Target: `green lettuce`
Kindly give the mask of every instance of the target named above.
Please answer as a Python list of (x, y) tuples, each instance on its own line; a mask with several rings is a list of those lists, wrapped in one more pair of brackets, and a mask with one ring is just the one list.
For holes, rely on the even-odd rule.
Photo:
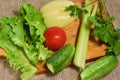
[(0, 47), (4, 48), (6, 52), (6, 55), (5, 55), (8, 60), (11, 67), (16, 70), (20, 70), (22, 72), (21, 75), (21, 79), (23, 80), (27, 80), (33, 76), (37, 70), (38, 69), (37, 64), (39, 61), (43, 61), (47, 59), (51, 55), (51, 51), (43, 45), (44, 41), (45, 41), (44, 32), (46, 30), (46, 26), (44, 24), (43, 19), (40, 13), (30, 4), (22, 4), (19, 11), (19, 15), (15, 15), (15, 16), (9, 18), (4, 16), (4, 17), (1, 18), (0, 23), (1, 23), (0, 28)]

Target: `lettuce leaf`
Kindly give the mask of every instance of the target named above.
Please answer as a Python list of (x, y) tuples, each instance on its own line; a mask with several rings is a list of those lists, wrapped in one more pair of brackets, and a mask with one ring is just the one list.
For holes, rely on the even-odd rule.
[(24, 17), (27, 22), (27, 25), (30, 25), (26, 27), (29, 27), (30, 33), (32, 40), (36, 40), (34, 41), (38, 40), (36, 39), (40, 40), (41, 44), (42, 43), (46, 40), (45, 39), (43, 35), (45, 30), (46, 30), (46, 26), (45, 26), (43, 21), (42, 14), (36, 10), (35, 9), (31, 4), (26, 5), (28, 4), (23, 4), (20, 9), (19, 11)]
[[(38, 68), (31, 64), (31, 63), (28, 58), (27, 58), (23, 49), (24, 48), (22, 48), (18, 46), (14, 45), (13, 40), (12, 42), (11, 37), (10, 35), (12, 31), (11, 23), (13, 23), (12, 21), (16, 18), (18, 17), (13, 17), (9, 19), (10, 18), (4, 17), (1, 19), (2, 26), (0, 28), (0, 46), (4, 48), (7, 54), (5, 55), (8, 60), (11, 67), (16, 70), (20, 70), (22, 72), (21, 77), (22, 80), (27, 80), (34, 75), (37, 70), (37, 69)], [(18, 25), (22, 27), (22, 24)], [(19, 22), (19, 18), (17, 21)], [(14, 24), (16, 24), (15, 21)]]
[(42, 61), (45, 60), (51, 56), (50, 53), (52, 52), (46, 48), (43, 44), (44, 40), (45, 42), (44, 32), (46, 29), (46, 27), (43, 21), (42, 15), (39, 11), (35, 10), (35, 8), (30, 4), (23, 4), (20, 9), (19, 11), (21, 15), (22, 14), (24, 17), (25, 21), (26, 21), (28, 26), (26, 26), (28, 30), (29, 28), (29, 35), (30, 37), (28, 38), (32, 40), (28, 42), (31, 43), (33, 45), (34, 45), (35, 48), (38, 52), (38, 60)]
[(20, 70), (22, 72), (21, 77), (22, 80), (27, 80), (33, 76), (37, 70), (38, 69), (37, 66), (38, 61), (43, 61), (50, 57), (50, 56), (51, 51), (46, 48), (43, 43), (44, 43), (45, 39), (44, 34), (45, 29), (46, 31), (46, 26), (44, 24), (43, 19), (40, 13), (30, 4), (23, 4), (20, 9), (19, 12), (20, 15), (16, 15), (12, 17), (9, 18), (4, 16), (4, 17), (1, 18), (0, 23), (1, 21), (0, 30), (0, 47), (4, 48), (6, 52), (6, 55), (5, 55), (8, 60), (11, 67), (16, 70)]

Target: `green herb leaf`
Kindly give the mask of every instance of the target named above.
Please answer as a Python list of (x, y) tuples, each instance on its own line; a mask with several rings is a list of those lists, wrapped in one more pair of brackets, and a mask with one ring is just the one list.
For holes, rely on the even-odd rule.
[(100, 14), (97, 15), (89, 18), (89, 21), (95, 26), (94, 31), (93, 31), (95, 36), (96, 36), (102, 41), (108, 45), (108, 48), (107, 53), (111, 53), (115, 55), (119, 55), (120, 53), (120, 46), (119, 48), (120, 42), (120, 35), (119, 37), (120, 33), (120, 29), (117, 29), (116, 27), (116, 29), (112, 27), (112, 24), (115, 19), (114, 17), (110, 17), (110, 18), (105, 17)]
[[(68, 7), (66, 7), (65, 11), (71, 11), (71, 14), (69, 15), (73, 16), (77, 16), (79, 18), (83, 17), (82, 16), (82, 12), (83, 12), (82, 8), (80, 8), (76, 5), (72, 5)], [(86, 10), (85, 10), (86, 12), (88, 11)]]
[(114, 36), (115, 36), (114, 29), (110, 26), (112, 26), (113, 17), (109, 18), (110, 19), (103, 18), (101, 14), (99, 14), (95, 16), (89, 18), (89, 21), (95, 26), (94, 33), (95, 36), (100, 37), (98, 38), (106, 43), (111, 44), (112, 44)]
[(117, 57), (120, 53), (120, 46), (119, 48), (120, 44), (120, 39), (118, 40), (116, 40), (113, 47), (113, 50), (116, 56), (117, 54)]

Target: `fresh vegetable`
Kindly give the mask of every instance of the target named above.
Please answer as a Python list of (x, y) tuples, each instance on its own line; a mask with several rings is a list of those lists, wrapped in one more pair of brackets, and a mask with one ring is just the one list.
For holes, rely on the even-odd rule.
[(66, 12), (67, 11), (64, 11), (66, 7), (71, 6), (69, 5), (73, 5), (75, 4), (71, 1), (67, 0), (53, 0), (51, 1), (42, 7), (41, 6), (40, 12), (41, 12), (44, 19), (44, 21), (46, 25), (48, 28), (52, 26), (56, 26), (63, 27), (67, 25), (73, 21), (74, 21), (76, 17), (72, 17), (68, 14), (70, 14), (70, 11)]
[[(47, 49), (44, 45), (45, 38), (44, 36), (44, 32), (47, 28), (44, 23), (42, 15), (39, 11), (35, 10), (35, 9), (31, 4), (25, 5), (27, 4), (23, 4), (20, 9), (19, 11), (20, 13), (24, 18), (27, 23), (23, 23), (27, 25), (23, 26), (25, 27), (27, 36), (26, 35), (27, 39), (28, 44), (29, 42), (28, 46), (30, 46), (35, 47), (31, 50), (36, 53), (37, 56), (38, 54), (38, 60), (43, 61), (47, 59), (47, 58), (51, 56), (51, 51)], [(35, 52), (36, 51), (38, 52)]]
[(46, 39), (45, 41), (45, 45), (50, 49), (53, 50), (57, 50), (63, 46), (66, 40), (66, 35), (63, 29), (56, 26), (54, 26), (49, 28), (45, 31), (44, 35)]
[[(93, 31), (94, 35), (99, 38), (99, 40), (106, 44), (108, 47), (106, 51), (106, 55), (103, 57), (97, 60), (84, 69), (80, 75), (82, 79), (83, 80), (98, 80), (111, 72), (116, 67), (118, 63), (117, 56), (120, 55), (120, 46), (119, 48), (120, 42), (120, 29), (112, 27), (112, 23), (114, 19), (114, 17), (111, 17), (109, 18), (106, 12), (106, 11), (105, 7), (102, 7), (105, 9), (103, 9), (105, 13), (104, 15), (100, 14), (99, 14), (95, 16), (90, 17), (89, 20), (94, 26), (95, 27)], [(105, 2), (103, 5), (103, 1), (105, 0), (101, 0), (102, 2), (102, 6), (106, 6), (105, 5)]]
[[(119, 49), (120, 41), (120, 29), (117, 29), (111, 28), (112, 24), (112, 22), (114, 19), (113, 17), (109, 18), (105, 16), (101, 16), (100, 14), (95, 16), (98, 5), (95, 5), (92, 9), (91, 2), (88, 1), (90, 0), (86, 0), (83, 8), (79, 8), (78, 6), (75, 6), (73, 2), (66, 0), (55, 0), (41, 8), (40, 12), (36, 11), (34, 7), (30, 4), (23, 4), (20, 9), (19, 11), (19, 15), (14, 16), (9, 18), (7, 17), (2, 17), (0, 21), (1, 22), (0, 29), (0, 47), (4, 48), (7, 54), (5, 55), (6, 57), (9, 61), (11, 67), (16, 70), (20, 70), (22, 72), (21, 77), (22, 80), (27, 80), (34, 75), (38, 68), (37, 65), (38, 61), (42, 61), (47, 60), (47, 66), (49, 70), (53, 73), (56, 73), (62, 70), (71, 62), (74, 55), (75, 49), (75, 48), (72, 44), (68, 44), (64, 46), (63, 46), (65, 42), (66, 37), (64, 32), (61, 31), (65, 37), (61, 37), (63, 38), (55, 41), (62, 41), (58, 47), (57, 43), (54, 43), (54, 47), (50, 43), (50, 47), (49, 49), (55, 50), (60, 49), (52, 56), (54, 57), (50, 57), (51, 55), (51, 51), (47, 49), (44, 45), (44, 40), (46, 46), (48, 45), (47, 40), (53, 42), (56, 42), (54, 41), (55, 39), (54, 38), (50, 39), (48, 38), (52, 36), (45, 35), (50, 33), (46, 31), (47, 27), (56, 26), (64, 27), (66, 25), (75, 20), (75, 19), (77, 15), (79, 19), (80, 18), (82, 17), (82, 22), (78, 39), (76, 52), (82, 51), (83, 49), (83, 53), (77, 53), (75, 56), (74, 63), (76, 66), (84, 68), (86, 53), (88, 38), (89, 38), (90, 28), (91, 23), (95, 26), (94, 33), (94, 35), (98, 37), (101, 41), (108, 45), (107, 51), (107, 55), (94, 62), (90, 66), (86, 67), (80, 75), (83, 80), (85, 80), (94, 79), (92, 80), (99, 79), (106, 75), (114, 69), (118, 63), (117, 57), (120, 53), (120, 47)], [(105, 7), (102, 1), (101, 3), (103, 8)], [(54, 32), (53, 38), (55, 36), (56, 36)], [(106, 12), (105, 8), (103, 12)], [(60, 48), (62, 44), (63, 48)], [(59, 31), (60, 30), (53, 30), (55, 31)], [(54, 39), (53, 41), (50, 40)], [(43, 15), (44, 19), (42, 17)]]
[(107, 50), (107, 54), (112, 53), (117, 56), (120, 54), (120, 46), (119, 48), (120, 42), (120, 35), (119, 37), (120, 33), (120, 29), (112, 27), (113, 20), (116, 18), (113, 17), (107, 18), (103, 16), (100, 14), (97, 15), (89, 18), (89, 22), (90, 20), (91, 22), (95, 27), (93, 32), (95, 36), (99, 38), (99, 40), (103, 42), (108, 46)]
[(84, 9), (79, 7), (76, 5), (72, 5), (68, 7), (66, 7), (65, 11), (71, 11), (70, 16), (74, 17), (75, 16), (79, 17), (77, 18), (82, 18), (83, 12), (88, 13), (88, 11)]
[(66, 44), (66, 45), (58, 50), (53, 56), (54, 57), (50, 57), (47, 62), (47, 66), (49, 70), (53, 73), (57, 73), (62, 70), (67, 66), (69, 66), (67, 65), (71, 63), (69, 62), (71, 62), (74, 55), (74, 52), (75, 48), (73, 44)]
[(69, 15), (74, 16), (78, 16), (78, 18), (81, 18), (82, 15), (82, 21), (78, 35), (78, 39), (77, 40), (75, 54), (73, 62), (75, 66), (82, 68), (84, 68), (85, 65), (86, 55), (88, 44), (89, 37), (90, 31), (90, 25), (91, 25), (89, 21), (88, 22), (88, 18), (91, 16), (94, 16), (96, 14), (97, 10), (98, 4), (95, 5), (93, 9), (92, 7), (92, 3), (88, 0), (85, 0), (85, 4), (83, 9), (82, 7), (81, 10), (79, 7), (75, 6), (71, 6), (66, 8), (66, 11), (70, 11), (69, 10), (73, 12)]
[(107, 55), (97, 60), (91, 64), (82, 71), (80, 75), (82, 79), (83, 80), (98, 80), (108, 74), (113, 70), (115, 69), (118, 63), (117, 57), (120, 53), (120, 47), (119, 49), (120, 41), (120, 36), (117, 35), (120, 35), (120, 29), (115, 29), (112, 27), (111, 27), (112, 25), (113, 17), (109, 18), (103, 18), (103, 16), (101, 15), (98, 16), (98, 15), (94, 17), (89, 18), (91, 19), (89, 20), (94, 24), (95, 28), (94, 31), (94, 35), (96, 36), (103, 42), (108, 46), (106, 53)]
[(43, 43), (45, 40), (44, 36), (43, 35), (44, 31), (46, 30), (46, 26), (44, 25), (42, 15), (37, 11), (35, 9), (31, 4), (25, 4), (21, 5), (19, 12), (20, 15), (16, 15), (12, 17), (9, 18), (4, 16), (4, 17), (1, 18), (0, 23), (1, 21), (0, 32), (0, 47), (4, 48), (5, 52), (6, 50), (6, 55), (5, 55), (8, 60), (11, 67), (15, 70), (20, 70), (22, 72), (21, 77), (22, 80), (27, 80), (33, 76), (36, 72), (38, 68), (37, 69), (37, 65), (38, 61), (46, 60), (50, 55), (51, 50), (50, 52), (47, 48), (45, 48)]
[(101, 80), (99, 79), (105, 76), (110, 73), (113, 69), (115, 69), (118, 63), (118, 60), (116, 56), (112, 55), (107, 55), (99, 59), (94, 62), (89, 66), (84, 69), (81, 73), (80, 75), (82, 80)]
[[(35, 65), (31, 64), (30, 60), (26, 57), (26, 54), (24, 50), (19, 46), (15, 45), (11, 39), (12, 34), (11, 36), (10, 32), (11, 34), (13, 30), (12, 29), (12, 28), (15, 24), (15, 27), (19, 27), (19, 29), (17, 30), (20, 34), (19, 39), (21, 40), (15, 40), (18, 41), (22, 40), (23, 36), (22, 37), (21, 32), (24, 33), (22, 26), (23, 28), (23, 22), (22, 24), (21, 18), (19, 18), (15, 16), (11, 18), (3, 17), (2, 18), (0, 22), (3, 24), (0, 26), (0, 45), (6, 52), (6, 54), (5, 55), (8, 60), (11, 67), (15, 70), (21, 70), (22, 74), (21, 75), (21, 79), (23, 80), (27, 80), (34, 75), (37, 70), (37, 66), (36, 68)], [(31, 57), (33, 56), (31, 53), (28, 55), (27, 56)]]

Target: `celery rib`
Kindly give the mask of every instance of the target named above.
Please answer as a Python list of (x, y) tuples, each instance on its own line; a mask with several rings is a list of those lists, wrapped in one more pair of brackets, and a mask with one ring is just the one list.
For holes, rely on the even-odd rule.
[[(90, 31), (90, 26), (91, 24), (88, 20), (89, 17), (95, 15), (95, 13), (97, 10), (97, 5), (93, 8), (95, 9), (92, 9), (92, 5), (90, 1), (88, 0), (85, 1), (85, 5), (86, 5), (88, 6), (85, 7), (85, 11), (86, 10), (90, 13), (85, 14), (87, 13), (83, 13), (82, 23), (80, 28), (80, 32), (79, 32), (76, 46), (75, 54), (73, 62), (74, 65), (80, 68), (84, 68), (85, 64), (87, 50), (89, 37)], [(88, 5), (86, 4), (90, 4), (91, 5)]]

